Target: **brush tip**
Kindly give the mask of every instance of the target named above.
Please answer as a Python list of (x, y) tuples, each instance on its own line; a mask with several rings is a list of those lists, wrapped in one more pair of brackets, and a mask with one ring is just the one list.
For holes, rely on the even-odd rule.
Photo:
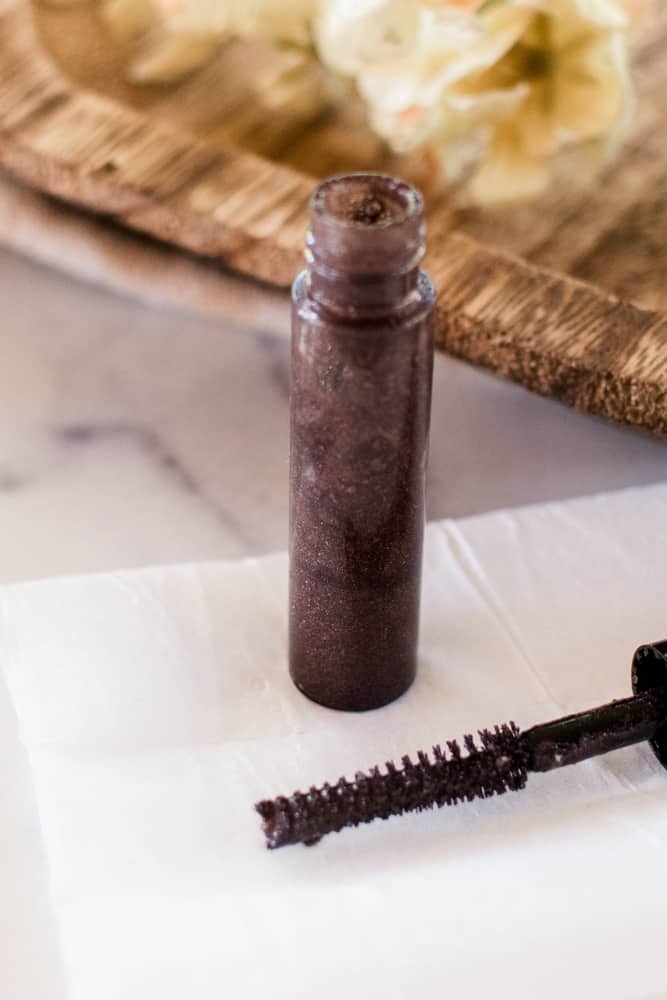
[(280, 846), (275, 840), (277, 820), (278, 814), (275, 801), (269, 800), (263, 800), (256, 803), (254, 807), (256, 811), (261, 817), (262, 827), (266, 842), (266, 846), (270, 849)]

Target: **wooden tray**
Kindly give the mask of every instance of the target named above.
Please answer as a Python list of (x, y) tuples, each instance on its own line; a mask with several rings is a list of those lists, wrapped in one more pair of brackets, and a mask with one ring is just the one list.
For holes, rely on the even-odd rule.
[[(0, 0), (0, 164), (33, 186), (78, 205), (113, 217), (124, 225), (208, 257), (220, 259), (238, 271), (275, 285), (288, 286), (300, 264), (308, 198), (315, 178), (340, 170), (359, 168), (389, 169), (421, 180), (419, 160), (394, 160), (364, 128), (360, 109), (337, 110), (323, 101), (300, 109), (285, 105), (266, 107), (260, 82), (276, 57), (256, 45), (229, 43), (211, 64), (178, 86), (129, 87), (122, 74), (126, 52), (112, 40), (94, 5), (31, 8), (27, 0)], [(549, 195), (524, 206), (482, 211), (463, 207), (454, 191), (431, 201), (428, 268), (438, 288), (437, 341), (442, 349), (580, 409), (659, 434), (667, 434), (667, 103), (667, 9), (663, 2), (657, 23), (635, 49), (635, 71), (640, 103), (634, 130), (620, 157), (591, 175), (572, 154), (558, 163), (556, 181)]]

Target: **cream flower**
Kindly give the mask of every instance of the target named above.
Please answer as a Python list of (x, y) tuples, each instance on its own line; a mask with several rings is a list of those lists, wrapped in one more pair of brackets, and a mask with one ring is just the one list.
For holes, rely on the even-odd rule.
[(512, 115), (497, 123), (491, 138), (488, 157), (472, 183), (472, 192), (477, 201), (488, 201), (537, 193), (545, 187), (549, 178), (548, 159), (565, 145), (596, 142), (610, 149), (620, 137), (629, 119), (632, 99), (625, 41), (620, 29), (625, 27), (624, 13), (620, 6), (604, 0), (563, 0), (560, 11), (540, 13), (533, 19), (518, 44), (495, 68), (494, 73), (499, 80), (504, 74), (527, 83), (530, 90)]
[(315, 42), (319, 56), (328, 67), (344, 74), (356, 75), (376, 67), (414, 66), (423, 61), (429, 52), (461, 52), (474, 41), (478, 41), (483, 33), (483, 27), (471, 14), (479, 0), (472, 4), (467, 0), (456, 4), (425, 0), (320, 0), (315, 27)]
[(141, 78), (175, 78), (207, 59), (215, 42), (225, 34), (267, 38), (306, 49), (312, 45), (323, 64), (332, 72), (352, 80), (366, 104), (371, 125), (398, 152), (427, 149), (437, 153), (447, 175), (456, 176), (476, 161), (478, 168), (471, 181), (473, 195), (482, 202), (538, 193), (548, 182), (550, 157), (567, 144), (588, 143), (609, 149), (622, 132), (632, 106), (627, 59), (626, 29), (650, 6), (651, 0), (326, 0), (108, 0), (119, 10), (137, 2), (144, 13), (148, 2), (163, 29), (162, 40), (138, 66)]
[[(485, 152), (481, 168), (471, 183), (474, 196), (483, 202), (537, 193), (548, 183), (548, 159), (565, 144), (611, 139), (626, 122), (631, 101), (624, 32), (629, 20), (621, 0), (489, 0), (481, 6), (403, 2), (418, 19), (418, 28), (411, 27), (406, 48), (392, 59), (365, 53), (353, 70), (358, 89), (367, 103), (373, 127), (399, 152), (430, 145), (439, 152), (450, 175), (465, 165), (469, 156)], [(349, 21), (344, 0), (327, 4), (327, 23), (336, 24), (335, 8), (340, 8), (342, 21)], [(343, 68), (331, 55), (330, 38), (325, 42), (317, 35), (322, 58)], [(346, 54), (348, 68), (358, 50), (354, 45)], [(459, 43), (464, 33), (468, 42)]]

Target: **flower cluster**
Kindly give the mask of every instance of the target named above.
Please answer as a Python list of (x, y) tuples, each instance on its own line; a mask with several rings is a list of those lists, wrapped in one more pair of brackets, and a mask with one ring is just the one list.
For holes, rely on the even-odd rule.
[[(473, 197), (483, 202), (537, 194), (547, 185), (551, 156), (566, 144), (592, 143), (610, 149), (629, 119), (632, 103), (627, 51), (628, 28), (644, 13), (649, 0), (357, 0), (156, 0), (152, 4), (171, 40), (171, 54), (163, 63), (186, 67), (200, 59), (201, 46), (228, 32), (245, 37), (265, 37), (313, 51), (328, 69), (353, 81), (366, 105), (371, 126), (395, 151), (434, 150), (450, 178), (468, 170)], [(136, 4), (136, 0), (110, 0), (115, 5)]]
[(628, 119), (631, 104), (626, 41), (629, 13), (621, 0), (493, 0), (443, 4), (432, 0), (373, 0), (363, 3), (339, 0), (328, 5), (318, 25), (318, 50), (326, 63), (353, 76), (368, 107), (373, 127), (398, 151), (430, 145), (438, 150), (448, 175), (456, 176), (472, 163), (478, 165), (471, 179), (472, 194), (480, 202), (535, 194), (547, 185), (550, 157), (565, 144), (595, 141), (611, 144)]

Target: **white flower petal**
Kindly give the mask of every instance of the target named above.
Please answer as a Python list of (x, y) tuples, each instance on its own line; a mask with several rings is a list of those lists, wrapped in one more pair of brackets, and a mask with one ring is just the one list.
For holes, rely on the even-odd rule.
[(435, 87), (441, 91), (446, 87), (451, 86), (471, 75), (488, 69), (493, 66), (517, 43), (533, 16), (533, 11), (527, 7), (509, 5), (494, 9), (481, 18), (484, 28), (484, 36), (474, 45), (468, 46), (454, 55), (445, 55), (440, 66), (432, 72), (432, 79)]
[(470, 187), (471, 194), (475, 201), (481, 204), (491, 204), (506, 201), (518, 200), (537, 195), (544, 191), (548, 184), (549, 172), (544, 162), (538, 159), (532, 159), (524, 154), (520, 148), (507, 139), (495, 139), (491, 145), (487, 159), (472, 179)]
[(579, 140), (584, 141), (598, 137), (612, 129), (623, 119), (629, 88), (623, 48), (620, 38), (599, 36), (576, 54), (564, 54), (562, 67), (554, 88), (553, 116), (555, 127), (560, 130), (565, 141)]
[(530, 85), (526, 82), (521, 82), (513, 87), (468, 94), (454, 91), (445, 96), (446, 103), (452, 110), (473, 123), (480, 121), (495, 121), (503, 119), (516, 110), (530, 92)]
[(420, 13), (417, 3), (401, 0), (360, 0), (352, 4), (347, 0), (329, 0), (320, 5), (320, 12), (315, 25), (315, 41), (319, 56), (328, 67), (345, 74), (355, 74), (365, 66), (376, 65), (403, 57), (414, 49), (419, 29)]
[(458, 54), (464, 46), (475, 44), (484, 38), (486, 30), (481, 18), (473, 16), (466, 11), (437, 3), (427, 4), (421, 3), (420, 42), (423, 51), (444, 53), (449, 52)]
[[(628, 23), (628, 14), (624, 4), (618, 0), (567, 0), (572, 3), (573, 10), (582, 20), (587, 21), (600, 27), (615, 29), (624, 29)], [(562, 5), (563, 0), (556, 0), (556, 9)]]

